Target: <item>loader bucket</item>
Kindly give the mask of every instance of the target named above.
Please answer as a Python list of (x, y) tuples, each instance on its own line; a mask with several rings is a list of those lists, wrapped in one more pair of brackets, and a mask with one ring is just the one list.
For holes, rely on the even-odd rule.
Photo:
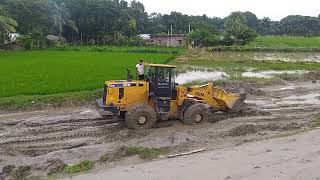
[(247, 97), (247, 94), (240, 92), (234, 93), (236, 92), (227, 92), (223, 89), (219, 88), (213, 88), (213, 98), (216, 100), (220, 107), (222, 111), (234, 112), (238, 112), (239, 111), (242, 104), (243, 104)]

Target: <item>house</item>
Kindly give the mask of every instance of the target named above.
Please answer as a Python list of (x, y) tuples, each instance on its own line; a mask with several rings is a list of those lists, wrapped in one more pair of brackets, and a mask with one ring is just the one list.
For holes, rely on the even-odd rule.
[(16, 33), (9, 33), (9, 37), (11, 42), (15, 42), (17, 39), (18, 38), (20, 37), (20, 34)]
[(151, 38), (151, 34), (139, 34), (138, 37), (142, 38), (144, 40), (150, 40)]
[(186, 36), (184, 35), (179, 34), (175, 34), (173, 35), (156, 35), (151, 38), (151, 43), (152, 41), (155, 46), (177, 47), (186, 45)]
[(4, 41), (4, 44), (8, 44), (16, 42), (17, 38), (18, 38), (21, 36), (17, 33), (8, 33), (8, 37), (9, 39)]

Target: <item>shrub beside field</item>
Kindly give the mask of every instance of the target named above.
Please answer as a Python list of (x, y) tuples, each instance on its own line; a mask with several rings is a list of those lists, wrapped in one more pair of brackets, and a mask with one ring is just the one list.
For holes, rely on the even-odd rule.
[(60, 93), (90, 90), (94, 90), (103, 87), (104, 80), (119, 79), (126, 79), (126, 72), (125, 68), (128, 67), (135, 73), (135, 65), (139, 59), (143, 59), (147, 62), (158, 63), (164, 63), (173, 58), (171, 54), (134, 53), (108, 52), (89, 52), (81, 51), (77, 52), (73, 51), (31, 51), (27, 52), (4, 52), (0, 53), (0, 97), (6, 97), (22, 95), (44, 95)]
[(160, 54), (174, 54), (174, 55), (182, 53), (185, 50), (182, 48), (164, 47), (160, 47), (140, 46), (76, 46), (66, 45), (62, 45), (54, 48), (49, 49), (51, 50), (64, 51), (79, 51), (98, 52), (111, 52), (130, 53), (141, 53)]

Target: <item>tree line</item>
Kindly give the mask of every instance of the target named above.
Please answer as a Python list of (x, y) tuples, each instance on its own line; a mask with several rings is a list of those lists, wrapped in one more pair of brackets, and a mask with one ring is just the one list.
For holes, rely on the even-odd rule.
[(316, 36), (320, 34), (320, 16), (314, 17), (295, 15), (288, 16), (279, 21), (273, 21), (266, 17), (261, 19), (251, 12), (235, 12), (224, 18), (215, 17), (186, 15), (178, 12), (173, 12), (169, 14), (147, 13), (143, 4), (135, 0), (129, 3), (123, 0), (0, 0), (0, 39), (3, 43), (8, 32), (18, 32), (29, 37), (25, 40), (34, 41), (35, 46), (41, 46), (43, 37), (50, 34), (65, 38), (69, 42), (79, 44), (85, 43), (106, 44), (128, 44), (137, 45), (141, 43), (137, 35), (140, 34), (167, 34), (172, 28), (174, 34), (187, 34), (190, 30), (194, 31), (188, 35), (195, 43), (205, 45), (206, 43), (213, 44), (221, 40), (221, 34), (224, 34), (226, 43), (230, 38), (234, 41), (241, 40), (245, 42), (249, 41), (257, 35), (256, 34), (264, 35)]

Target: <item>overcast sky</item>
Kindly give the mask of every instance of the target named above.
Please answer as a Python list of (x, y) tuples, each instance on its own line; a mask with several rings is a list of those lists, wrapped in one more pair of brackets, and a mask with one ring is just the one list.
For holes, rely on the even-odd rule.
[(318, 16), (320, 13), (320, 0), (138, 0), (145, 5), (146, 11), (149, 13), (156, 12), (164, 14), (165, 13), (169, 13), (172, 11), (176, 11), (191, 15), (199, 15), (206, 14), (211, 17), (215, 16), (220, 17), (224, 17), (228, 15), (233, 11), (250, 11), (256, 14), (260, 18), (269, 17), (273, 20), (279, 20), (288, 15), (295, 15)]

